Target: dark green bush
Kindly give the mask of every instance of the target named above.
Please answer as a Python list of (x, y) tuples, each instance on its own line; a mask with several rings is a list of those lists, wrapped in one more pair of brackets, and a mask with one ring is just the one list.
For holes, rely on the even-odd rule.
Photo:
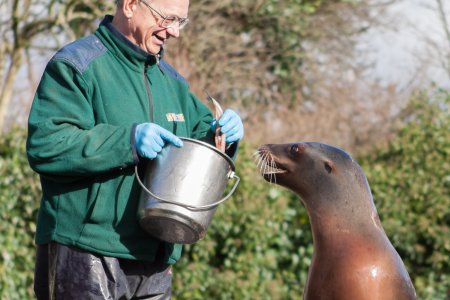
[(33, 299), (32, 283), (35, 257), (34, 246), (35, 223), (40, 196), (40, 186), (38, 177), (29, 167), (25, 153), (25, 132), (21, 130), (13, 130), (9, 135), (0, 137), (0, 237), (0, 299)]
[[(258, 173), (253, 153), (257, 147), (242, 143), (237, 162), (237, 172), (242, 181), (234, 196), (219, 207), (205, 239), (193, 245), (186, 246), (182, 260), (175, 265), (173, 299), (301, 299), (312, 254), (312, 240), (307, 214), (299, 199), (288, 191), (264, 181)], [(382, 222), (387, 234), (403, 259), (413, 280), (420, 299), (449, 299), (449, 270), (448, 260), (450, 249), (449, 231), (450, 215), (450, 167), (449, 162), (450, 146), (449, 93), (439, 92), (434, 94), (420, 94), (412, 102), (403, 128), (396, 139), (389, 146), (359, 160), (368, 177)], [(0, 137), (0, 299), (32, 299), (32, 282), (34, 267), (34, 246), (35, 220), (40, 197), (39, 178), (29, 169), (24, 150), (26, 133), (22, 130), (15, 130), (6, 136)]]
[(362, 165), (370, 182), (375, 202), (377, 206), (386, 232), (406, 264), (421, 299), (450, 299), (450, 269), (449, 265), (450, 247), (450, 92), (436, 91), (430, 94), (424, 92), (416, 95), (405, 113), (404, 121), (406, 124), (388, 148), (377, 151), (363, 160)]

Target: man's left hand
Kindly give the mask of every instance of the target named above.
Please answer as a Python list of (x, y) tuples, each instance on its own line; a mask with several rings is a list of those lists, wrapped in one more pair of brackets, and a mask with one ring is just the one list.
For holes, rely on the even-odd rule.
[[(227, 144), (238, 141), (242, 139), (244, 135), (244, 127), (241, 119), (236, 112), (230, 109), (226, 109), (222, 115), (219, 119), (218, 124), (221, 128), (221, 132), (226, 135), (226, 142)], [(214, 121), (213, 126), (215, 125)]]

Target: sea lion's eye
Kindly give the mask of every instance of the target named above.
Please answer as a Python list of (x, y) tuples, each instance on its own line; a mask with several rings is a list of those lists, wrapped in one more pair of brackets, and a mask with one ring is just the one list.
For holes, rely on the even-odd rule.
[(291, 150), (290, 150), (292, 154), (295, 154), (299, 152), (299, 148), (298, 145), (294, 144), (296, 145), (292, 145), (291, 148)]

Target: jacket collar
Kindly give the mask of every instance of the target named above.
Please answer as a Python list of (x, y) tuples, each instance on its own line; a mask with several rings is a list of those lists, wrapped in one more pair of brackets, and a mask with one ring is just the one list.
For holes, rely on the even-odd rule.
[(118, 41), (121, 43), (115, 43), (114, 48), (119, 51), (121, 51), (124, 55), (132, 60), (144, 61), (150, 64), (157, 64), (162, 57), (163, 57), (164, 51), (162, 47), (160, 52), (156, 55), (149, 53), (133, 43), (112, 24), (113, 16), (111, 15), (106, 15), (100, 24), (99, 31), (108, 34), (108, 33), (101, 29), (106, 27), (111, 37), (110, 42)]

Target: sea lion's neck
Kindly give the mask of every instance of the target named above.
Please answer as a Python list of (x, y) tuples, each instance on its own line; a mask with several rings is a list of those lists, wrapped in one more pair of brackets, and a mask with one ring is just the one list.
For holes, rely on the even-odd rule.
[[(372, 203), (358, 203), (356, 200), (351, 203), (342, 203), (335, 198), (335, 203), (338, 207), (327, 202), (326, 205), (322, 205), (324, 199), (318, 200), (314, 201), (308, 201), (310, 204), (305, 204), (307, 208), (315, 244), (320, 243), (331, 243), (334, 241), (339, 242), (339, 239), (345, 238), (350, 235), (355, 236), (359, 236), (363, 239), (372, 239), (375, 237), (383, 237), (384, 239), (385, 234), (375, 208)], [(347, 205), (344, 209), (343, 205)]]

